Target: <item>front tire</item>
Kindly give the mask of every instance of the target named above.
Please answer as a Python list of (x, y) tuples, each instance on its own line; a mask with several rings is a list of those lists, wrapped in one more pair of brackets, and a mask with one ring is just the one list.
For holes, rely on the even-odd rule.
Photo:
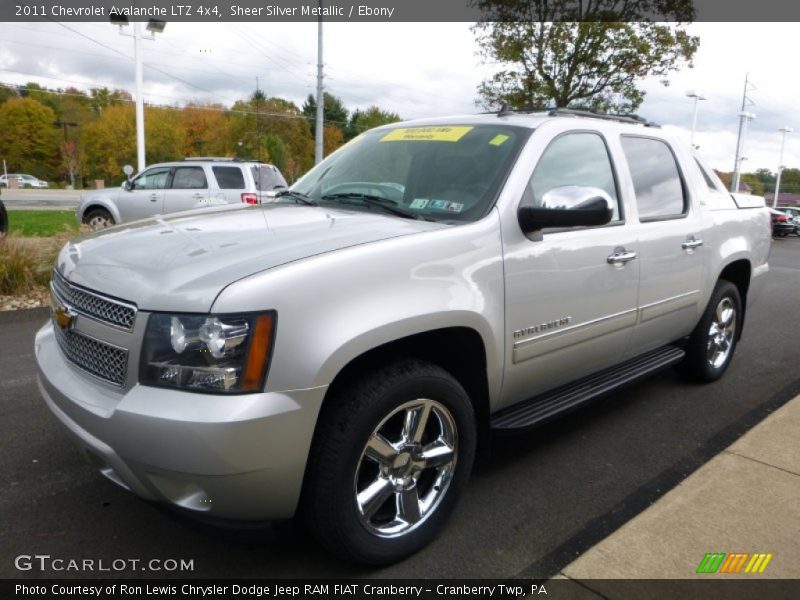
[(681, 371), (691, 379), (701, 382), (710, 382), (718, 380), (726, 371), (734, 354), (742, 321), (742, 301), (737, 287), (732, 283), (725, 280), (719, 280), (704, 313), (690, 337), (685, 349), (687, 354), (680, 366)]
[(394, 362), (326, 400), (309, 457), (301, 511), (311, 531), (328, 550), (345, 559), (372, 565), (390, 564), (413, 554), (433, 540), (454, 508), (471, 471), (476, 445), (475, 417), (470, 400), (461, 385), (448, 373), (436, 365), (414, 360)]
[(87, 225), (94, 231), (106, 228), (114, 225), (115, 223), (113, 217), (107, 210), (99, 208), (90, 211), (84, 218), (83, 222)]

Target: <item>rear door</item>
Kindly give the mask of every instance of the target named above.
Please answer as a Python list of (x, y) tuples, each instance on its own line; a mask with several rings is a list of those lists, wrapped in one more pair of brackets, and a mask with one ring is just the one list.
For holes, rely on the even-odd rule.
[(703, 285), (712, 242), (708, 233), (708, 224), (700, 207), (700, 198), (692, 198), (690, 186), (674, 150), (666, 140), (642, 135), (623, 135), (620, 140), (633, 188), (637, 213), (635, 221), (639, 239), (641, 279), (639, 290), (639, 315), (631, 346), (631, 354), (638, 354), (674, 341), (690, 333), (699, 318), (704, 300)]
[(205, 206), (211, 203), (208, 179), (203, 166), (174, 166), (170, 184), (164, 193), (164, 212), (169, 213), (187, 210)]
[[(242, 196), (246, 191), (246, 186), (245, 175), (242, 167), (234, 165), (213, 165), (212, 172), (216, 181), (218, 191), (216, 194), (220, 200), (229, 203), (240, 203), (243, 201)], [(257, 197), (253, 194), (253, 198)]]

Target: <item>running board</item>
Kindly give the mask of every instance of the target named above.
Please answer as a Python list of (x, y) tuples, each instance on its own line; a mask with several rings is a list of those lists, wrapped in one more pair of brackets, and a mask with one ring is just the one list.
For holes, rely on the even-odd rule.
[(665, 346), (620, 364), (552, 390), (497, 412), (491, 417), (491, 429), (498, 432), (526, 429), (542, 423), (560, 414), (574, 409), (590, 401), (601, 397), (681, 361), (685, 354), (684, 350), (673, 346)]

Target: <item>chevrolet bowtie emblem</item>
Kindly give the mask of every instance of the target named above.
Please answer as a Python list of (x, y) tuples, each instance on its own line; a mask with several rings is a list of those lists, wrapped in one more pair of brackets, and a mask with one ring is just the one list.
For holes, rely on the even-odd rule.
[(61, 305), (54, 307), (54, 316), (56, 324), (63, 330), (67, 330), (71, 328), (74, 320), (75, 314), (71, 312), (69, 308)]

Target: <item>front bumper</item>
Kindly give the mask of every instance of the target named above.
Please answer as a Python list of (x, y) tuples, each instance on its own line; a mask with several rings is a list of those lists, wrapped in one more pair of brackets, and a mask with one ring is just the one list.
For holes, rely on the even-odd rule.
[(289, 518), (294, 514), (300, 495), (305, 467), (319, 409), (327, 387), (289, 391), (226, 396), (200, 394), (135, 385), (126, 391), (116, 390), (94, 380), (65, 360), (57, 345), (52, 323), (48, 323), (36, 334), (35, 347), (40, 391), (50, 409), (66, 427), (92, 462), (106, 477), (146, 499), (158, 501), (223, 519), (262, 520)]

